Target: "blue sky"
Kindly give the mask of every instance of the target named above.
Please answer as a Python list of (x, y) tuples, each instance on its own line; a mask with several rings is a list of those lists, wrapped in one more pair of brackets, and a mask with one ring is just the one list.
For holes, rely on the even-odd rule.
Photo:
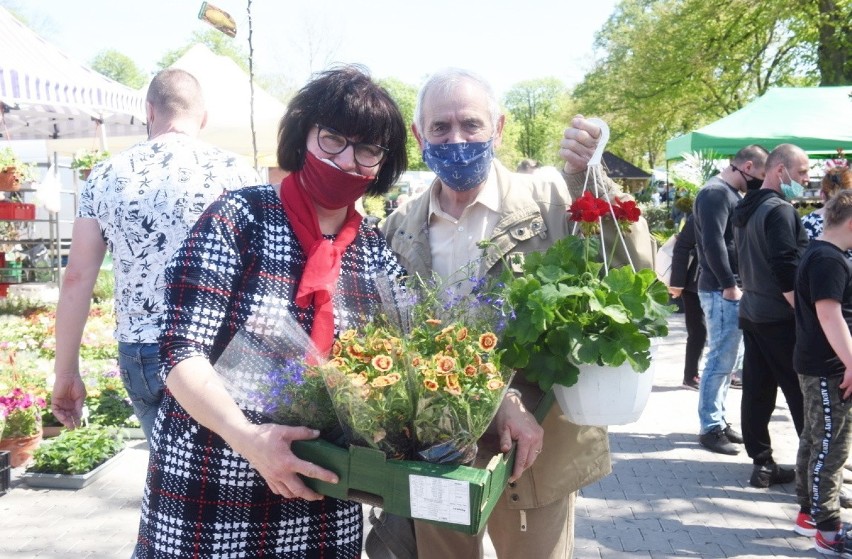
[[(479, 72), (502, 94), (514, 83), (533, 78), (557, 77), (568, 85), (576, 84), (591, 66), (593, 36), (614, 10), (615, 0), (584, 1), (524, 0), (430, 0), (417, 3), (397, 0), (338, 0), (318, 1), (252, 0), (253, 37), (256, 71), (263, 74), (282, 73), (299, 85), (314, 71), (334, 62), (358, 62), (368, 67), (376, 78), (395, 77), (416, 86), (432, 71), (447, 66), (459, 66)], [(197, 19), (201, 0), (0, 0), (0, 5), (20, 11), (38, 33), (77, 60), (86, 63), (101, 49), (112, 48), (129, 56), (147, 73), (156, 70), (156, 61), (167, 51), (184, 45), (194, 30), (208, 30), (209, 26)], [(229, 12), (238, 23), (238, 40), (245, 41), (248, 33), (247, 0), (213, 0), (213, 4)]]

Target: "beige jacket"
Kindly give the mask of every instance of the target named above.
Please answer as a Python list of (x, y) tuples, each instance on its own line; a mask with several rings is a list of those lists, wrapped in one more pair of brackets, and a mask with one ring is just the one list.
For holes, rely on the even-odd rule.
[[(480, 277), (486, 273), (500, 273), (503, 259), (509, 259), (513, 254), (545, 251), (553, 242), (570, 234), (571, 224), (566, 214), (572, 198), (562, 183), (533, 176), (511, 173), (501, 163), (494, 161), (501, 204), (501, 216), (489, 240), (494, 248), (488, 251), (480, 266)], [(544, 421), (544, 444), (542, 452), (532, 467), (510, 488), (509, 501), (514, 508), (525, 509), (541, 507), (602, 478), (611, 472), (608, 438), (605, 428), (573, 425), (562, 416), (555, 404)], [(409, 273), (429, 274), (432, 268), (428, 229), (429, 190), (399, 208), (381, 225), (389, 244)], [(651, 244), (646, 223), (642, 219), (627, 240), (637, 268), (651, 266)], [(527, 395), (539, 389), (525, 382), (522, 375), (516, 375), (513, 384)], [(578, 194), (582, 190), (584, 175), (565, 176), (571, 189)], [(617, 193), (618, 187), (607, 179), (609, 188)], [(623, 260), (623, 250), (617, 251), (616, 262)], [(636, 250), (636, 244), (647, 245), (647, 250)]]

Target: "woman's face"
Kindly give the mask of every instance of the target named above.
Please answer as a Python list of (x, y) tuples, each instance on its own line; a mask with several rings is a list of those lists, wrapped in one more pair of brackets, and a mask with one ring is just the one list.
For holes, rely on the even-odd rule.
[[(337, 167), (348, 173), (366, 176), (377, 176), (386, 157), (386, 152), (379, 146), (359, 142), (342, 134), (331, 128), (314, 125), (309, 132), (307, 140), (307, 149), (318, 158), (332, 161)], [(378, 164), (369, 165), (378, 161)]]

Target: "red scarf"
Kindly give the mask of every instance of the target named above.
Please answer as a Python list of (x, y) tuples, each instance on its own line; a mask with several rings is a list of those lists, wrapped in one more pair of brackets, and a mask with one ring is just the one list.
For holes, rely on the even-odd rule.
[(320, 229), (314, 203), (300, 183), (301, 171), (296, 171), (284, 178), (281, 185), (281, 194), (284, 210), (288, 217), (292, 228), (307, 258), (306, 264), (298, 286), (295, 301), (298, 306), (304, 309), (314, 304), (314, 320), (311, 330), (311, 338), (321, 356), (327, 356), (333, 343), (334, 325), (332, 296), (340, 273), (342, 256), (348, 246), (354, 241), (363, 218), (354, 208), (354, 204), (349, 206), (345, 222), (333, 241), (324, 238)]

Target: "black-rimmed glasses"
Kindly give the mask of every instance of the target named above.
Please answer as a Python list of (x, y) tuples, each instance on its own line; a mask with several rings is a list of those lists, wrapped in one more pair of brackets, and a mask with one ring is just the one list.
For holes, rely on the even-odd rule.
[(374, 144), (359, 142), (352, 142), (341, 133), (327, 126), (316, 124), (318, 131), (317, 139), (319, 147), (325, 152), (330, 155), (336, 155), (342, 153), (349, 145), (353, 145), (354, 158), (357, 164), (363, 167), (375, 167), (381, 163), (389, 151), (387, 148)]

